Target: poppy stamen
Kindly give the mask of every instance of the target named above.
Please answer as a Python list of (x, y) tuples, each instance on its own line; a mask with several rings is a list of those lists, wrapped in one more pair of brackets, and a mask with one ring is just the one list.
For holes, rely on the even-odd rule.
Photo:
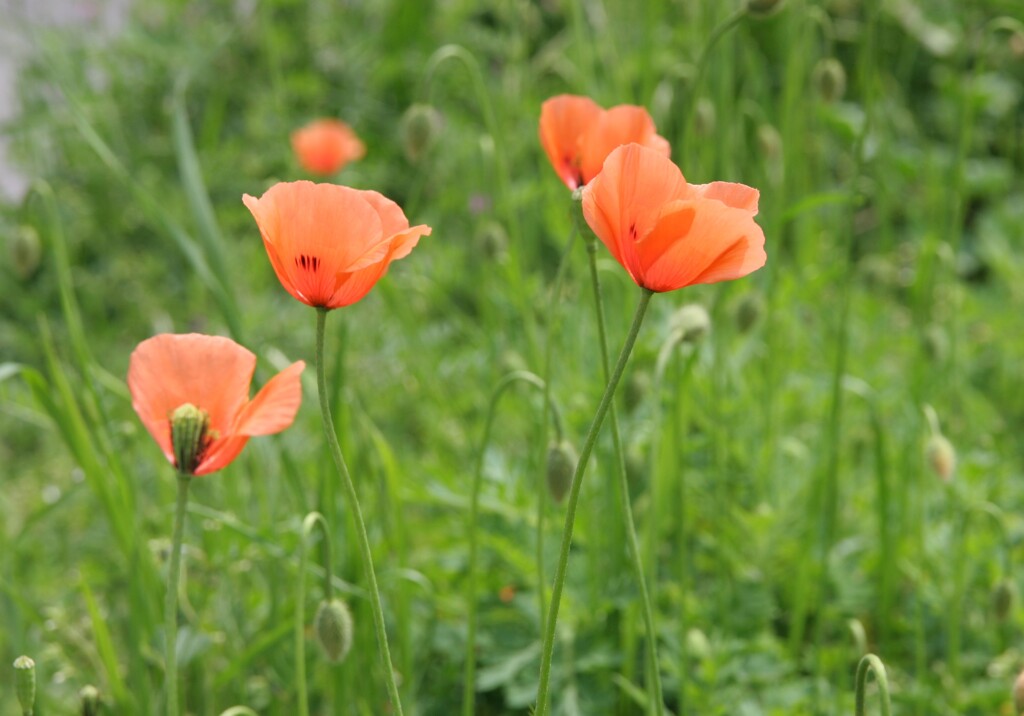
[(295, 262), (297, 266), (304, 270), (315, 272), (318, 270), (320, 263), (320, 257), (302, 254), (295, 258)]

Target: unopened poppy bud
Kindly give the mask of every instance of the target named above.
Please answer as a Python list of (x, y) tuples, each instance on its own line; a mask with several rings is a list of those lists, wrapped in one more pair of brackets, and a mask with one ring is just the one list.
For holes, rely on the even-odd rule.
[(314, 619), (314, 629), (316, 638), (326, 657), (332, 663), (338, 664), (345, 659), (351, 649), (353, 640), (353, 625), (351, 613), (346, 603), (339, 599), (333, 599), (329, 601), (321, 601)]
[(1016, 680), (1013, 687), (1013, 695), (1015, 708), (1014, 713), (1019, 715), (1024, 713), (1024, 672), (1021, 673)]
[(782, 139), (780, 134), (776, 128), (770, 124), (760, 124), (757, 129), (757, 142), (759, 150), (763, 157), (770, 160), (774, 160), (780, 157), (782, 150)]
[(481, 227), (478, 240), (484, 254), (489, 260), (499, 262), (503, 261), (507, 256), (508, 242), (509, 244), (508, 235), (504, 227), (496, 221), (489, 221)]
[(950, 348), (950, 343), (948, 335), (941, 325), (931, 324), (925, 328), (923, 336), (923, 343), (925, 351), (930, 358), (935, 361), (940, 363), (945, 361), (948, 356)]
[(79, 691), (79, 695), (82, 716), (98, 716), (100, 708), (101, 699), (99, 690), (94, 686), (90, 685), (86, 685)]
[(39, 267), (42, 253), (42, 246), (38, 232), (32, 226), (22, 226), (8, 237), (8, 250), (10, 263), (17, 276), (23, 280), (30, 278)]
[(836, 58), (830, 57), (821, 59), (816, 65), (812, 73), (813, 83), (818, 93), (825, 102), (830, 103), (837, 101), (844, 96), (846, 88), (846, 73), (842, 64)]
[(425, 104), (414, 104), (409, 107), (404, 114), (401, 121), (402, 138), (404, 151), (410, 162), (416, 163), (434, 146), (440, 134), (443, 120), (440, 114), (433, 106)]
[(749, 14), (755, 17), (768, 17), (781, 9), (783, 5), (784, 0), (746, 0), (746, 9)]
[(682, 344), (695, 345), (708, 334), (711, 327), (710, 317), (706, 309), (698, 304), (686, 304), (676, 311), (671, 320), (671, 326), (677, 341)]
[(741, 333), (747, 333), (760, 319), (764, 311), (764, 303), (760, 293), (752, 291), (742, 296), (736, 305), (735, 312), (735, 319), (737, 327)]
[(1018, 30), (1011, 33), (1008, 40), (1010, 50), (1014, 57), (1019, 58), (1024, 58), (1024, 32)]
[(201, 461), (203, 452), (207, 443), (209, 424), (209, 414), (190, 403), (185, 403), (177, 408), (171, 415), (171, 427), (172, 445), (175, 457), (175, 463), (180, 473), (192, 475)]
[(993, 613), (998, 621), (1002, 622), (1008, 617), (1013, 607), (1016, 596), (1016, 589), (1014, 583), (1009, 579), (1003, 578), (996, 585), (992, 593), (992, 605)]
[(933, 433), (929, 438), (925, 446), (925, 458), (930, 468), (942, 481), (947, 482), (952, 478), (956, 465), (956, 452), (951, 442), (941, 433)]
[(561, 502), (570, 488), (578, 459), (575, 449), (568, 441), (563, 440), (557, 443), (550, 443), (548, 450), (546, 468), (546, 478), (549, 491), (553, 499), (557, 502)]
[(710, 99), (702, 97), (698, 100), (694, 110), (693, 128), (696, 135), (702, 137), (706, 137), (710, 136), (714, 133), (716, 125), (716, 112), (714, 104)]
[(634, 370), (628, 374), (626, 379), (623, 393), (624, 403), (627, 410), (631, 412), (637, 409), (651, 390), (651, 376), (647, 371), (641, 370)]
[(35, 662), (30, 657), (22, 655), (15, 659), (13, 666), (15, 670), (15, 688), (17, 697), (22, 709), (23, 713), (29, 716), (33, 713), (36, 693), (36, 685)]

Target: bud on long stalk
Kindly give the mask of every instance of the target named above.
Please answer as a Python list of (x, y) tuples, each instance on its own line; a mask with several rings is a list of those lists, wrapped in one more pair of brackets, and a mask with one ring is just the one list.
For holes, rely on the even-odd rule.
[(32, 716), (35, 702), (36, 687), (35, 663), (30, 657), (22, 655), (18, 657), (13, 664), (15, 671), (15, 686), (16, 694), (24, 716)]

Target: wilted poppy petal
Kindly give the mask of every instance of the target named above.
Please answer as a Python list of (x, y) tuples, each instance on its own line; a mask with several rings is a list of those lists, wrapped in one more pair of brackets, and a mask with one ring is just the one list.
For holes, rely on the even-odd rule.
[(241, 452), (249, 440), (249, 436), (243, 435), (232, 435), (227, 437), (214, 440), (208, 447), (201, 461), (197, 466), (193, 474), (197, 476), (202, 476), (223, 469), (233, 461)]
[(242, 410), (239, 414), (233, 432), (240, 435), (252, 436), (273, 434), (286, 428), (292, 423), (301, 402), (301, 385), (300, 378), (305, 365), (304, 361), (298, 361), (274, 376)]
[(551, 98), (542, 103), (539, 127), (540, 140), (552, 166), (559, 177), (570, 189), (577, 189), (583, 182), (581, 167), (581, 139), (590, 126), (601, 114), (603, 110), (591, 99), (581, 96), (563, 94)]

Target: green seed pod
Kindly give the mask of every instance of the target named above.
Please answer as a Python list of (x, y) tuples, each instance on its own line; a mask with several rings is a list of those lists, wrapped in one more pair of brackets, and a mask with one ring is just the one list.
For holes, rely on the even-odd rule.
[(760, 319), (764, 312), (764, 302), (761, 294), (755, 291), (750, 291), (742, 296), (735, 306), (735, 320), (738, 330), (742, 333), (746, 333), (752, 329)]
[(699, 137), (709, 137), (715, 132), (716, 124), (716, 110), (712, 101), (707, 98), (703, 97), (698, 100), (694, 109), (693, 128), (695, 135)]
[(941, 433), (932, 433), (925, 445), (925, 459), (932, 471), (944, 482), (949, 482), (954, 474), (956, 466), (956, 452), (951, 442)]
[(40, 265), (42, 253), (42, 244), (38, 232), (31, 226), (26, 225), (20, 227), (8, 237), (8, 252), (10, 264), (15, 274), (22, 280), (26, 280), (34, 274)]
[(79, 695), (82, 716), (98, 716), (100, 710), (101, 698), (99, 690), (94, 686), (90, 685), (86, 685), (79, 691)]
[(207, 442), (210, 418), (207, 412), (187, 402), (179, 407), (171, 414), (171, 425), (172, 445), (175, 457), (175, 463), (180, 473), (192, 475), (201, 461)]
[(648, 371), (644, 370), (633, 370), (627, 375), (623, 392), (624, 405), (627, 411), (632, 412), (636, 410), (642, 403), (651, 390), (652, 379)]
[(835, 58), (830, 57), (821, 59), (816, 65), (812, 73), (812, 80), (817, 92), (825, 102), (830, 103), (836, 102), (844, 96), (847, 82), (845, 69), (841, 63)]
[(760, 152), (765, 159), (770, 160), (776, 160), (781, 156), (782, 150), (782, 139), (780, 134), (774, 126), (768, 123), (759, 125), (756, 131), (757, 144)]
[(33, 713), (36, 693), (36, 685), (35, 662), (30, 657), (22, 655), (16, 658), (13, 664), (15, 671), (15, 688), (17, 697), (22, 709), (23, 714), (29, 716)]
[(760, 18), (767, 17), (781, 10), (785, 0), (746, 0), (746, 9), (749, 15)]
[(434, 146), (441, 132), (443, 121), (441, 115), (433, 106), (425, 104), (414, 104), (409, 107), (404, 114), (401, 121), (401, 129), (404, 152), (410, 162), (416, 163)]
[(1016, 597), (1016, 589), (1014, 584), (1010, 579), (1004, 578), (997, 583), (992, 592), (992, 604), (993, 614), (999, 622), (1005, 621), (1012, 611)]
[(570, 488), (578, 460), (577, 454), (573, 446), (566, 439), (549, 445), (546, 464), (546, 478), (549, 491), (553, 499), (559, 503), (563, 500)]
[(671, 330), (680, 344), (697, 345), (711, 330), (711, 319), (706, 309), (698, 304), (686, 304), (677, 310), (670, 322)]
[(353, 640), (353, 625), (351, 613), (346, 603), (336, 598), (329, 601), (322, 601), (319, 606), (314, 619), (314, 630), (316, 638), (328, 661), (335, 664), (342, 662), (346, 657), (351, 649)]

